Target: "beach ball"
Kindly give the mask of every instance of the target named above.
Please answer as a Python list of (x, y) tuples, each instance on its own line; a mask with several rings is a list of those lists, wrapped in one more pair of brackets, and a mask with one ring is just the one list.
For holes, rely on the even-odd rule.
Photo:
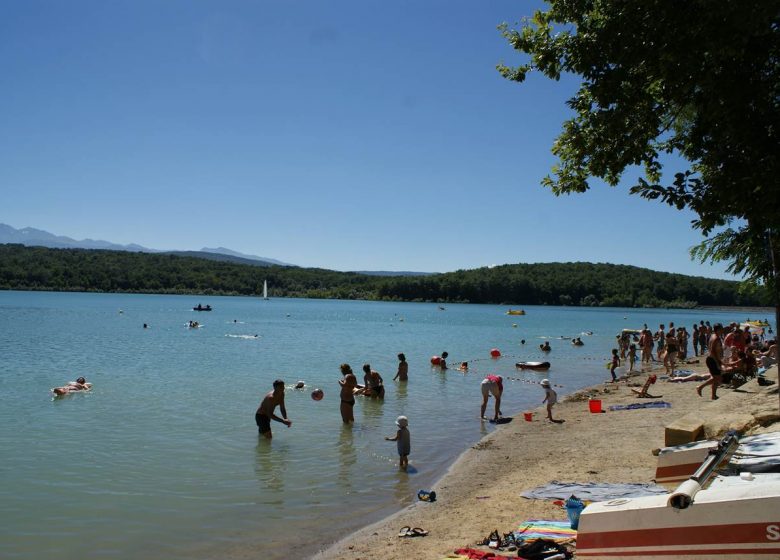
[(499, 349), (495, 348), (494, 348), (490, 350), (490, 356), (493, 358), (497, 358), (501, 356)]
[(430, 361), (432, 365), (439, 365), (441, 361), (441, 358), (438, 356), (433, 356)]
[(320, 401), (323, 398), (324, 394), (323, 390), (318, 388), (313, 391), (312, 391), (311, 395), (312, 399), (316, 401)]

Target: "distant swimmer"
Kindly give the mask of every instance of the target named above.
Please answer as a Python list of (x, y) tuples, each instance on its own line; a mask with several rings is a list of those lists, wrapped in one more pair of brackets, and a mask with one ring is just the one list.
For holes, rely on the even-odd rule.
[(446, 358), (448, 357), (448, 353), (446, 352), (442, 352), (439, 363), (438, 365), (441, 370), (445, 370), (447, 369)]
[(76, 381), (70, 381), (67, 385), (60, 387), (53, 388), (52, 391), (56, 396), (62, 396), (74, 392), (87, 391), (91, 390), (92, 384), (87, 382), (85, 378), (82, 376), (76, 379)]
[(295, 386), (295, 389), (302, 389), (306, 386), (305, 385), (304, 381), (298, 381)]
[(542, 350), (544, 352), (549, 352), (551, 351), (551, 347), (550, 346), (549, 341), (545, 341), (545, 343), (539, 345), (541, 351)]
[(580, 337), (578, 337), (572, 340), (572, 344), (576, 346), (583, 346), (584, 344)]
[(143, 326), (144, 329), (147, 329), (148, 327), (147, 323), (144, 323)]
[(467, 372), (469, 368), (468, 362), (466, 361), (462, 361), (458, 369), (461, 371)]
[[(284, 394), (285, 386), (283, 380), (278, 379), (273, 382), (273, 391), (266, 394), (256, 412), (255, 419), (260, 434), (267, 439), (272, 439), (272, 435), (270, 421), (273, 420), (284, 424), (290, 428), (292, 423), (287, 417), (287, 413), (284, 400)], [(274, 411), (277, 406), (279, 406), (282, 417), (277, 417)]]

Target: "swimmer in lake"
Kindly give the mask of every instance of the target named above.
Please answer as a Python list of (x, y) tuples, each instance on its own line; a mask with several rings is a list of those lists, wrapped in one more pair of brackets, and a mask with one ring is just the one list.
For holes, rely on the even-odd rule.
[(408, 381), (408, 363), (404, 354), (400, 352), (397, 356), (399, 361), (398, 370), (393, 380), (398, 380), (404, 382)]
[(86, 381), (85, 377), (81, 376), (76, 379), (76, 381), (70, 381), (67, 385), (60, 387), (53, 388), (52, 391), (56, 396), (62, 396), (71, 393), (71, 392), (88, 391), (91, 389), (92, 384)]

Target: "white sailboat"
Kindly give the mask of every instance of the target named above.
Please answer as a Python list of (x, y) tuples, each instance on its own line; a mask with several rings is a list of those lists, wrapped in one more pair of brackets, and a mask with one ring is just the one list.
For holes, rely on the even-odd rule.
[(268, 295), (267, 280), (264, 280), (263, 293), (263, 299), (265, 300), (269, 300)]

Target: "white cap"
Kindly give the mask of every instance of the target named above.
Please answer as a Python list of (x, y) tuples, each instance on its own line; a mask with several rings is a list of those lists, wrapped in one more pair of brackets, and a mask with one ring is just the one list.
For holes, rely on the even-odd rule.
[(397, 426), (401, 428), (409, 426), (408, 425), (408, 421), (407, 417), (402, 415), (397, 418), (396, 422), (395, 422)]
[(541, 382), (541, 386), (548, 387), (550, 386), (550, 383), (548, 379), (543, 379)]

